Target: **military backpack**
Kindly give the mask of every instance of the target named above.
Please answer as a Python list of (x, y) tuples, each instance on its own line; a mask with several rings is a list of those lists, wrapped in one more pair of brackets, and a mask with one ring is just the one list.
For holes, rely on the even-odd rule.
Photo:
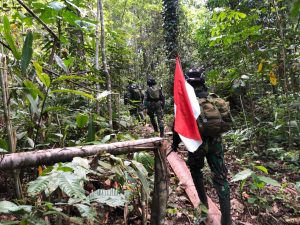
[(131, 93), (130, 100), (141, 101), (142, 97), (142, 94), (138, 87), (131, 87), (130, 90), (130, 95)]
[(231, 119), (229, 102), (228, 102), (221, 98), (217, 95), (213, 93), (209, 95), (205, 98), (198, 98), (198, 102), (200, 106), (201, 112), (201, 113), (197, 120), (199, 130), (201, 135), (204, 136), (208, 136), (212, 137), (217, 136), (221, 134), (230, 130), (232, 121)]
[(160, 89), (157, 85), (153, 85), (155, 86), (148, 87), (147, 91), (149, 99), (152, 100), (159, 100), (160, 98)]

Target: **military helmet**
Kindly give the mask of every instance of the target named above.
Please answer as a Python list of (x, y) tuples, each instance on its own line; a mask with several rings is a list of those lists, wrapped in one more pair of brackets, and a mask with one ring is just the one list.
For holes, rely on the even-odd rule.
[(156, 81), (153, 77), (149, 77), (147, 80), (147, 85), (150, 86), (156, 85)]
[(186, 81), (196, 90), (201, 92), (202, 91), (207, 91), (208, 89), (206, 85), (205, 84), (205, 80), (204, 71), (203, 67), (199, 67), (201, 68), (194, 68), (189, 70), (186, 74)]
[(203, 73), (204, 71), (202, 67), (198, 68), (194, 68), (190, 69), (189, 70), (186, 74), (186, 78), (187, 82), (188, 82), (192, 84), (205, 84), (205, 78)]
[(130, 83), (130, 88), (133, 89), (139, 88), (138, 87), (138, 85), (134, 83), (132, 83), (131, 85)]

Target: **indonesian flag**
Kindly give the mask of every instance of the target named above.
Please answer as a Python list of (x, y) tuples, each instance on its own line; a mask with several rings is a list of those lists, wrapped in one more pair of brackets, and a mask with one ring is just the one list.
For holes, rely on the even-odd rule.
[(174, 99), (175, 121), (175, 125), (174, 129), (179, 135), (182, 141), (186, 147), (188, 151), (192, 152), (196, 151), (201, 144), (202, 144), (202, 140), (199, 132), (196, 120), (200, 114), (200, 107), (193, 88), (190, 84), (186, 82), (183, 73), (180, 63), (180, 60), (177, 56), (176, 61), (175, 75), (174, 82)]

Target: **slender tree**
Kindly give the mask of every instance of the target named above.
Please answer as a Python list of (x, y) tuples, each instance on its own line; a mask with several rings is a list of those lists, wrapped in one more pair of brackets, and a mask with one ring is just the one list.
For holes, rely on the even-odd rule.
[[(106, 81), (107, 89), (108, 92), (111, 92), (111, 78), (108, 69), (107, 61), (106, 57), (106, 53), (105, 48), (106, 48), (105, 39), (105, 31), (104, 18), (103, 9), (102, 0), (98, 0), (99, 10), (100, 14), (101, 32), (101, 45), (102, 61), (103, 71), (106, 77)], [(113, 127), (112, 122), (112, 98), (110, 93), (107, 97), (107, 105), (108, 109), (109, 125), (111, 129)]]

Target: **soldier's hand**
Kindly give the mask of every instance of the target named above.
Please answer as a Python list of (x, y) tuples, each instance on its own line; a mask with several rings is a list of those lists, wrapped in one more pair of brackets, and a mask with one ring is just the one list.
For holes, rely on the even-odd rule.
[(172, 144), (172, 151), (177, 152), (178, 145)]

